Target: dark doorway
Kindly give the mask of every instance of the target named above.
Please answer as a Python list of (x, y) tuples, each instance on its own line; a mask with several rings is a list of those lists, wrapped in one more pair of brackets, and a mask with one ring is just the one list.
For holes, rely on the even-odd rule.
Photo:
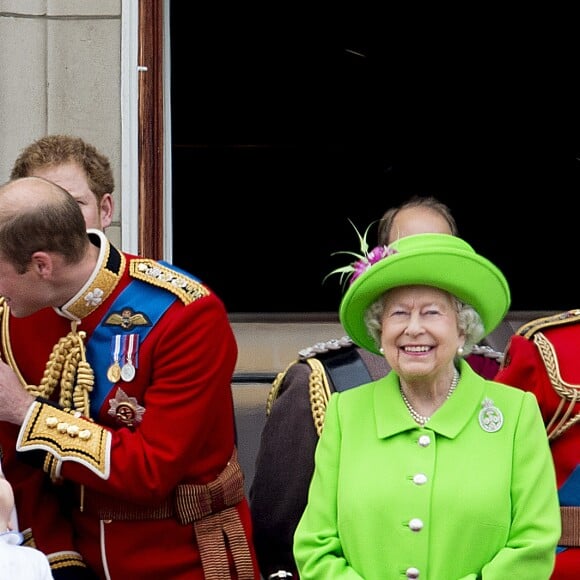
[(336, 312), (341, 294), (338, 278), (322, 283), (325, 274), (345, 262), (330, 254), (340, 250), (357, 250), (357, 240), (349, 219), (362, 231), (387, 209), (414, 194), (434, 194), (452, 208), (463, 237), (504, 271), (512, 287), (512, 310), (568, 309), (580, 305), (572, 280), (569, 236), (576, 228), (579, 178), (578, 135), (565, 136), (572, 123), (558, 104), (558, 93), (537, 93), (538, 74), (505, 54), (481, 52), (464, 44), (462, 50), (433, 46), (414, 57), (379, 40), (353, 42), (305, 24), (283, 27), (281, 14), (268, 26), (249, 15), (203, 15), (192, 3), (171, 2), (171, 80), (174, 262), (201, 278), (221, 296), (230, 312)]

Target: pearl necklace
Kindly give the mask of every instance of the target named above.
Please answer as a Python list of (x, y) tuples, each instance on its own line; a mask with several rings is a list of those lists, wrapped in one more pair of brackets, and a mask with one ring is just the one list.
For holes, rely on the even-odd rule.
[[(400, 392), (403, 400), (411, 416), (419, 425), (423, 426), (430, 420), (431, 416), (426, 416), (419, 413), (415, 410), (409, 401), (404, 393), (401, 384), (400, 386)], [(458, 370), (454, 367), (454, 375), (450, 387), (446, 396), (447, 401), (456, 388), (459, 381), (460, 376)]]

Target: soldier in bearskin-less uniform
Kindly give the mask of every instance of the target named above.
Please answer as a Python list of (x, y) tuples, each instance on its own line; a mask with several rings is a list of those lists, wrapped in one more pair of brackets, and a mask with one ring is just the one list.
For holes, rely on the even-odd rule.
[(535, 393), (545, 422), (556, 471), (562, 519), (562, 535), (557, 551), (555, 568), (551, 578), (555, 580), (572, 580), (580, 577), (580, 370), (578, 345), (580, 341), (580, 310), (572, 310), (532, 320), (521, 326), (508, 343), (501, 369), (494, 380)]
[(243, 475), (236, 458), (234, 416), (231, 384), (238, 348), (223, 303), (212, 291), (193, 276), (170, 265), (118, 251), (99, 230), (87, 230), (77, 202), (64, 189), (39, 177), (16, 179), (0, 188), (0, 292), (2, 296), (0, 386), (0, 435), (6, 475), (19, 490), (17, 505), (20, 522), (45, 539), (43, 493), (50, 494), (49, 486), (62, 486), (77, 537), (76, 548), (99, 578), (179, 579), (228, 578), (256, 580), (259, 574), (251, 539), (251, 519), (243, 488)]
[[(11, 179), (35, 176), (50, 180), (67, 190), (77, 201), (85, 220), (86, 227), (103, 230), (110, 226), (113, 218), (115, 181), (109, 159), (94, 146), (77, 136), (65, 134), (50, 134), (32, 142), (21, 151), (14, 163), (10, 175)], [(51, 569), (55, 580), (95, 578), (85, 565), (80, 555), (72, 546), (72, 528), (63, 516), (61, 506), (52, 486), (45, 486), (42, 494), (37, 494), (35, 500), (42, 509), (42, 520), (35, 516), (35, 529), (34, 540), (50, 554)], [(45, 312), (28, 318), (28, 324), (35, 328), (46, 326)], [(26, 502), (32, 515), (38, 513), (29, 496), (21, 500), (20, 488), (16, 488), (19, 503)], [(31, 528), (26, 528), (22, 534), (28, 544), (32, 543)], [(66, 495), (66, 486), (61, 486), (57, 489)], [(39, 315), (38, 324), (33, 320)], [(35, 477), (30, 475), (30, 481)]]

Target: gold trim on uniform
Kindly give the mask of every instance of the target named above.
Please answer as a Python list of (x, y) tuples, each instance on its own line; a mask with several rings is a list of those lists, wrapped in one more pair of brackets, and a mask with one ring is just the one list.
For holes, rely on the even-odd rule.
[(202, 284), (172, 269), (165, 266), (154, 260), (148, 259), (132, 259), (129, 266), (131, 276), (168, 290), (179, 297), (182, 302), (187, 305), (198, 299), (210, 295), (209, 290)]
[(37, 546), (34, 539), (31, 528), (29, 527), (24, 530), (20, 530), (20, 534), (21, 533), (23, 537), (23, 541), (21, 545), (23, 545), (31, 547), (36, 548)]
[(580, 320), (580, 309), (575, 309), (532, 320), (523, 325), (515, 333), (529, 339), (540, 329), (552, 327), (576, 322)]
[[(574, 413), (576, 404), (580, 402), (580, 385), (565, 382), (561, 374), (556, 349), (545, 335), (542, 330), (573, 323), (580, 321), (580, 309), (574, 309), (531, 320), (517, 330), (516, 334), (534, 342), (546, 371), (551, 385), (560, 398), (560, 403), (546, 426), (547, 438), (552, 441), (560, 436), (580, 421), (580, 413)], [(511, 359), (508, 345), (506, 358), (502, 365), (502, 369), (510, 365)]]
[(63, 551), (52, 554), (48, 554), (47, 556), (52, 570), (66, 569), (74, 566), (76, 568), (87, 568), (87, 567), (80, 554), (81, 553), (70, 551)]
[(77, 318), (81, 320), (95, 310), (101, 303), (107, 299), (116, 287), (120, 279), (120, 276), (103, 268), (98, 273), (91, 285), (80, 299), (65, 310)]
[[(309, 397), (314, 425), (319, 437), (322, 432), (327, 405), (331, 395), (330, 387), (328, 381), (326, 372), (322, 363), (318, 358), (300, 358), (310, 366), (309, 385)], [(298, 359), (289, 364), (283, 372), (278, 373), (273, 382), (267, 397), (266, 406), (266, 416), (271, 414), (273, 405), (279, 394), (279, 390), (285, 378), (288, 371), (294, 364), (298, 364)]]
[(309, 380), (309, 396), (311, 405), (311, 409), (314, 423), (318, 436), (321, 435), (324, 423), (327, 405), (331, 395), (326, 373), (322, 362), (315, 358), (310, 358), (305, 360), (312, 369)]
[[(80, 554), (80, 553), (73, 551), (59, 551), (57, 552), (46, 554), (50, 564), (51, 570), (56, 570), (67, 569), (67, 571), (78, 572), (79, 567), (80, 568), (86, 569), (87, 567)], [(22, 545), (34, 548), (38, 548), (34, 537), (31, 528), (27, 528), (20, 531), (24, 538)]]
[[(112, 293), (118, 284), (125, 269), (126, 265), (126, 257), (107, 241), (101, 241), (101, 253), (99, 260), (98, 270), (92, 280), (71, 303), (65, 305), (61, 308), (61, 312), (74, 319), (81, 320), (90, 314), (100, 306)], [(112, 263), (119, 264), (118, 271), (113, 271), (107, 267)], [(116, 253), (116, 260), (110, 260), (110, 254)]]
[[(542, 332), (539, 332), (534, 335), (533, 339), (541, 358), (552, 387), (561, 399), (560, 403), (549, 422), (546, 428), (549, 440), (551, 441), (560, 436), (572, 426), (580, 421), (580, 413), (573, 414), (576, 405), (580, 400), (580, 385), (566, 382), (563, 378), (560, 371), (556, 350), (552, 344)], [(569, 405), (564, 409), (566, 400)]]
[[(10, 338), (9, 328), (10, 310), (8, 306), (5, 302), (5, 298), (0, 296), (0, 319), (1, 333), (2, 349), (5, 362), (14, 370), (22, 386), (26, 386), (26, 382), (14, 358)], [(0, 354), (0, 360), (2, 359), (1, 352)]]
[(58, 468), (51, 462), (45, 463), (45, 467), (49, 468), (53, 475), (60, 476), (60, 465), (65, 461), (72, 461), (82, 464), (103, 479), (108, 479), (110, 468), (108, 461), (110, 455), (111, 439), (111, 433), (104, 428), (79, 416), (72, 414), (50, 405), (37, 401), (32, 404), (20, 430), (16, 446), (16, 451), (26, 451), (34, 449), (40, 449), (53, 455), (58, 463)]
[(273, 405), (275, 401), (279, 394), (279, 390), (286, 375), (291, 366), (299, 362), (295, 360), (288, 365), (284, 371), (278, 373), (275, 378), (272, 384), (269, 392), (267, 397), (266, 406), (266, 414), (268, 417), (271, 413)]

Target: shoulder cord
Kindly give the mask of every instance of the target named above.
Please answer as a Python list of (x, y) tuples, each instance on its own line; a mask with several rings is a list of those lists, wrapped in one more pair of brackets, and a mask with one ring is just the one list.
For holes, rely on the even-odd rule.
[(285, 370), (278, 373), (275, 378), (273, 382), (270, 390), (267, 397), (266, 404), (266, 416), (270, 416), (272, 408), (274, 402), (278, 396), (279, 390), (284, 378), (285, 378), (287, 372), (292, 365), (299, 362), (295, 360), (288, 365)]
[(305, 360), (312, 369), (309, 380), (309, 395), (313, 419), (318, 436), (320, 436), (323, 428), (327, 403), (331, 394), (325, 369), (321, 361), (315, 358), (310, 358)]
[[(580, 412), (570, 418), (574, 406), (579, 399), (580, 390), (580, 386), (565, 382), (562, 378), (553, 345), (548, 341), (543, 333), (537, 332), (534, 336), (534, 342), (538, 348), (552, 386), (561, 399), (560, 404), (546, 428), (549, 440), (554, 440), (575, 424), (580, 421)], [(558, 421), (558, 418), (561, 414), (566, 400), (570, 401), (567, 409), (562, 417)]]
[[(309, 380), (309, 397), (314, 424), (319, 437), (322, 431), (326, 407), (331, 394), (326, 373), (323, 365), (317, 358), (309, 358), (299, 360), (308, 364), (311, 369)], [(266, 401), (266, 415), (269, 416), (273, 405), (279, 393), (279, 390), (289, 368), (300, 361), (296, 360), (288, 365), (285, 370), (277, 374), (273, 382)]]
[(43, 376), (39, 385), (28, 385), (22, 375), (14, 358), (10, 342), (9, 327), (9, 307), (4, 303), (4, 298), (0, 298), (1, 335), (2, 345), (8, 363), (15, 372), (24, 388), (33, 396), (49, 399), (57, 385), (60, 385), (59, 404), (65, 410), (79, 412), (85, 417), (89, 417), (90, 409), (90, 403), (89, 394), (94, 385), (94, 372), (86, 358), (83, 340), (87, 337), (85, 331), (77, 332), (77, 321), (71, 321), (71, 331), (54, 346), (47, 362)]

